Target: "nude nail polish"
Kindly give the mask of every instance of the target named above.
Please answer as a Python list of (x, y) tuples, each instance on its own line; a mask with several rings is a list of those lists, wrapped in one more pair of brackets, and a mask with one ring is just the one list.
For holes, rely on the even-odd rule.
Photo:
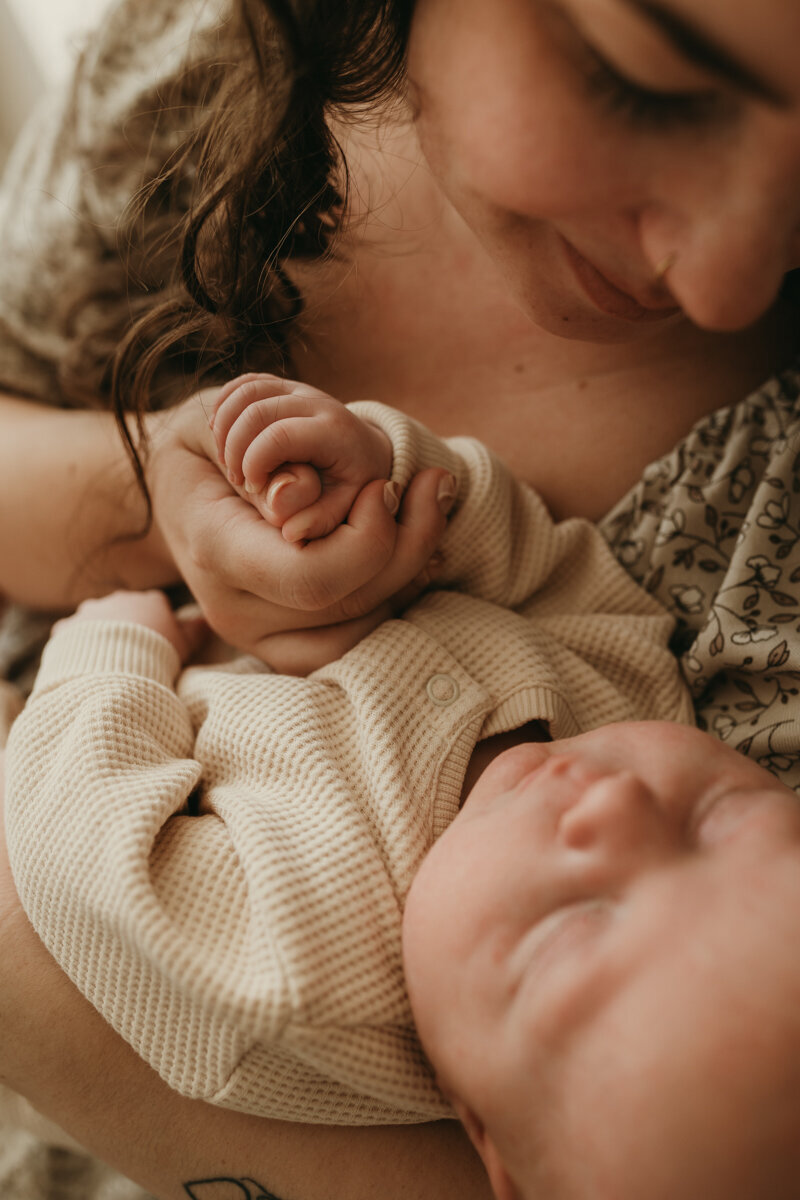
[(441, 481), (437, 490), (437, 502), (441, 511), (445, 515), (449, 514), (452, 509), (456, 499), (457, 490), (455, 478), (451, 475), (446, 475)]
[(390, 481), (385, 484), (383, 493), (384, 501), (387, 509), (391, 515), (395, 515), (399, 509), (400, 503), (400, 490), (398, 486), (395, 482)]

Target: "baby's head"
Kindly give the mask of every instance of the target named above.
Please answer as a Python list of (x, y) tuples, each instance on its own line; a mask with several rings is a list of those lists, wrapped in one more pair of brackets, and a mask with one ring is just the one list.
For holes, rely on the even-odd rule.
[(411, 888), (404, 925), (406, 968), (412, 1005), (423, 1044), (486, 1164), (498, 1200), (795, 1200), (800, 1194), (800, 801), (754, 763), (696, 730), (676, 725), (644, 723), (609, 726), (567, 741), (519, 746), (497, 757), (481, 776), (458, 817), (435, 845)]

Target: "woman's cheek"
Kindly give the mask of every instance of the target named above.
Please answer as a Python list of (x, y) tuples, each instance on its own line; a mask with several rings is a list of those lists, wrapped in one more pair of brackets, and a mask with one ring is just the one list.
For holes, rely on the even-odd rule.
[(513, 102), (501, 109), (499, 100), (482, 110), (466, 108), (444, 123), (420, 117), (419, 134), (423, 152), (443, 191), (464, 216), (482, 205), (497, 212), (538, 221), (557, 221), (587, 214), (597, 217), (599, 208), (623, 205), (631, 191), (619, 164), (619, 152), (593, 121), (571, 103), (559, 104), (532, 98), (523, 111)]
[(494, 208), (536, 220), (556, 219), (628, 204), (635, 191), (640, 156), (623, 129), (600, 110), (565, 63), (532, 64), (524, 81), (487, 64), (473, 74), (470, 84), (454, 70), (440, 79), (438, 88), (420, 94), (417, 130), (422, 150), (435, 177), (456, 207), (479, 198)]
[(590, 95), (580, 67), (541, 8), (527, 0), (460, 0), (456, 18), (450, 0), (418, 0), (409, 48), (409, 78), (416, 103), (418, 135), (428, 164), (448, 197), (460, 208), (480, 198), (497, 209), (539, 220), (569, 216), (624, 200), (630, 189), (621, 172), (633, 173), (638, 153), (618, 123)]

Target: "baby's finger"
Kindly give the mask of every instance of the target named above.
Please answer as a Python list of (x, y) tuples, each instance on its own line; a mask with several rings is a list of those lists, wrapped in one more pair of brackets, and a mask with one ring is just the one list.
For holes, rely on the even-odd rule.
[(216, 422), (216, 417), (222, 405), (226, 399), (245, 384), (254, 381), (262, 380), (264, 381), (273, 380), (277, 381), (278, 377), (265, 373), (249, 372), (235, 377), (220, 387), (213, 407), (210, 420), (213, 426)]
[(226, 454), (226, 463), (235, 470), (238, 456), (241, 452), (241, 472), (248, 490), (260, 491), (272, 473), (285, 463), (309, 463), (319, 470), (329, 469), (347, 451), (347, 439), (335, 421), (324, 415), (309, 416), (287, 415), (287, 405), (280, 401), (280, 416), (265, 414), (261, 405), (254, 405), (242, 414), (229, 433)]
[(218, 413), (224, 402), (239, 389), (256, 387), (256, 391), (251, 396), (251, 400), (257, 398), (259, 393), (264, 395), (275, 394), (298, 395), (331, 399), (328, 394), (308, 384), (266, 372), (248, 372), (235, 377), (215, 390), (215, 398), (211, 409), (210, 420), (212, 426), (216, 424)]
[(219, 460), (227, 464), (227, 441), (230, 430), (239, 418), (249, 407), (258, 402), (271, 399), (285, 394), (286, 386), (285, 382), (277, 377), (253, 375), (243, 377), (226, 386), (217, 399), (211, 423)]
[[(255, 375), (243, 377), (226, 387), (217, 399), (212, 422), (219, 458), (235, 476), (235, 482), (239, 483), (240, 462), (247, 445), (229, 446), (228, 441), (232, 427), (248, 414), (244, 427), (252, 437), (273, 422), (285, 416), (312, 416), (321, 408), (342, 408), (340, 404), (327, 394), (311, 386), (270, 375)], [(258, 414), (249, 410), (262, 406)]]

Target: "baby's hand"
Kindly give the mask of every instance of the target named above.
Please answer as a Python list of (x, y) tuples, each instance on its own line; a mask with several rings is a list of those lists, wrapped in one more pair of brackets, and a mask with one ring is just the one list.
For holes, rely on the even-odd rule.
[(315, 388), (269, 375), (244, 375), (222, 388), (211, 419), (218, 455), (234, 488), (243, 488), (265, 518), (280, 529), (285, 540), (295, 542), (324, 537), (346, 520), (353, 502), (367, 483), (390, 476), (392, 465), (392, 445), (383, 431), (356, 416), (333, 398)]
[(54, 627), (53, 633), (73, 623), (104, 620), (129, 622), (148, 628), (164, 637), (173, 645), (182, 662), (186, 661), (200, 645), (208, 632), (208, 626), (202, 618), (195, 616), (179, 617), (171, 608), (164, 592), (153, 590), (145, 592), (118, 591), (97, 599), (89, 599), (81, 603), (73, 615), (58, 622)]

